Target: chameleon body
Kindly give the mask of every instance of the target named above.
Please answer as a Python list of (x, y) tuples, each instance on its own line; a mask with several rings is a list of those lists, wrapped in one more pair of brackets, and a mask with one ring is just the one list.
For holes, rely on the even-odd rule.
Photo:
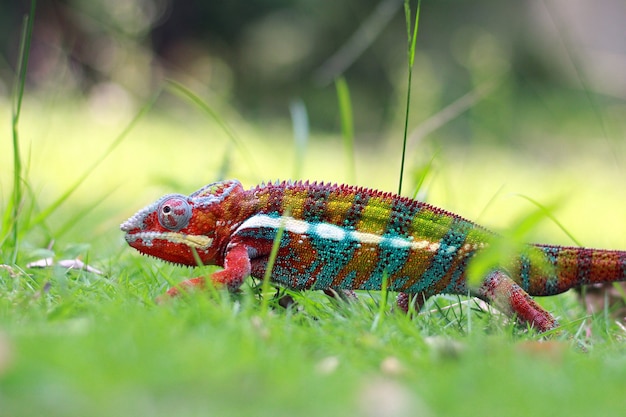
[[(222, 270), (213, 273), (209, 278), (216, 286), (236, 290), (247, 276), (263, 278), (277, 232), (282, 229), (277, 255), (270, 277), (273, 282), (292, 289), (347, 290), (381, 290), (385, 278), (388, 290), (400, 292), (399, 303), (405, 310), (411, 297), (419, 304), (430, 296), (442, 293), (466, 295), (470, 293), (492, 303), (500, 310), (544, 332), (557, 326), (556, 320), (533, 300), (530, 295), (544, 296), (557, 294), (582, 285), (626, 280), (626, 252), (550, 245), (529, 245), (506, 264), (494, 269), (473, 289), (467, 284), (466, 271), (471, 258), (490, 244), (496, 236), (486, 229), (457, 215), (431, 205), (390, 193), (352, 186), (290, 181), (263, 184), (247, 190), (236, 180), (211, 183), (188, 196), (177, 194), (167, 195), (141, 210), (121, 225), (127, 242), (142, 253), (178, 264), (193, 266), (200, 264), (223, 266)], [(182, 288), (205, 285), (205, 278), (193, 278), (181, 284)], [(178, 287), (167, 291), (172, 296), (179, 293)]]

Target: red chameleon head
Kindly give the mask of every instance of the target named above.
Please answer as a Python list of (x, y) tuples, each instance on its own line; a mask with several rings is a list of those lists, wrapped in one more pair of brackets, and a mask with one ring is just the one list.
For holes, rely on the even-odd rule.
[(241, 184), (235, 180), (211, 183), (188, 196), (177, 194), (169, 194), (140, 210), (120, 226), (121, 230), (126, 233), (125, 238), (129, 245), (143, 254), (150, 255), (171, 262), (184, 265), (197, 266), (199, 262), (206, 265), (222, 263), (225, 242), (233, 225), (224, 217), (224, 212), (229, 213), (224, 201), (243, 190)]

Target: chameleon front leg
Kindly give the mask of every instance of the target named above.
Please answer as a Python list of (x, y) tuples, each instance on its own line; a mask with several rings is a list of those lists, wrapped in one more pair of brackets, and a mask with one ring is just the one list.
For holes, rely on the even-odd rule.
[(478, 295), (491, 303), (502, 312), (510, 316), (515, 315), (522, 324), (529, 324), (541, 332), (545, 332), (558, 327), (558, 323), (554, 317), (531, 298), (530, 295), (502, 271), (496, 270), (489, 274), (478, 289)]
[[(227, 252), (224, 262), (224, 269), (211, 274), (208, 278), (216, 288), (226, 288), (230, 291), (235, 291), (241, 286), (244, 280), (251, 273), (251, 265), (248, 248), (244, 245), (235, 245)], [(175, 287), (171, 288), (166, 292), (167, 296), (174, 297), (178, 295), (183, 291), (184, 292), (194, 289), (203, 289), (206, 285), (207, 278), (202, 277), (196, 277), (182, 282)]]

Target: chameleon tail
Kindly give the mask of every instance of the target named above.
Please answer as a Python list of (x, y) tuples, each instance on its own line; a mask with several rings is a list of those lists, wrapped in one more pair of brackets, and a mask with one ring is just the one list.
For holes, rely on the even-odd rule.
[(501, 311), (509, 315), (515, 315), (521, 323), (527, 323), (541, 332), (556, 328), (558, 323), (553, 316), (534, 301), (530, 296), (545, 296), (561, 293), (575, 287), (599, 283), (626, 281), (626, 251), (605, 250), (545, 245), (532, 245), (524, 254), (520, 256), (512, 267), (506, 268), (511, 274), (511, 279), (503, 270), (495, 270), (484, 280), (479, 290), (479, 295), (493, 304)]
[(545, 296), (561, 293), (575, 287), (593, 284), (626, 281), (626, 251), (609, 250), (543, 245), (534, 245), (532, 248), (539, 249), (539, 259), (534, 255), (534, 249), (520, 258), (513, 273), (514, 280), (531, 295)]

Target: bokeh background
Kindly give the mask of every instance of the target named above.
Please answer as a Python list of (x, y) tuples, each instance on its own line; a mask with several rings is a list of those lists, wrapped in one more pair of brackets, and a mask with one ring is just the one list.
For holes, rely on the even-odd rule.
[[(372, 139), (402, 123), (406, 81), (406, 24), (401, 0), (318, 1), (304, 0), (198, 1), (179, 2), (170, 0), (51, 0), (38, 3), (28, 80), (30, 89), (61, 92), (90, 102), (134, 106), (146, 99), (166, 77), (181, 81), (199, 95), (213, 95), (236, 107), (246, 118), (264, 121), (289, 118), (288, 105), (294, 98), (302, 99), (310, 112), (312, 129), (337, 129), (336, 98), (327, 91), (336, 76), (345, 75), (351, 88), (357, 132)], [(582, 0), (535, 0), (520, 2), (507, 0), (498, 2), (423, 1), (414, 84), (413, 126), (489, 79), (501, 82), (500, 88), (474, 114), (473, 124), (466, 115), (452, 125), (448, 135), (456, 140), (526, 141), (530, 132), (522, 127), (531, 119), (530, 128), (536, 127), (535, 113), (551, 112), (557, 121), (562, 121), (561, 112), (577, 116), (588, 113), (589, 97), (611, 117), (611, 104), (622, 105), (626, 92), (626, 6), (622, 0), (604, 0), (592, 3)], [(11, 91), (23, 16), (28, 11), (29, 1), (0, 1), (0, 94), (6, 97)], [(548, 116), (540, 129), (547, 129), (551, 122)], [(568, 132), (557, 128), (547, 133)]]
[[(27, 161), (28, 182), (42, 206), (58, 197), (99, 159), (142, 107), (170, 80), (182, 84), (208, 105), (244, 146), (235, 146), (223, 126), (196, 106), (170, 92), (162, 93), (153, 108), (74, 193), (67, 207), (93, 207), (108, 219), (102, 230), (111, 230), (137, 207), (168, 191), (189, 192), (221, 177), (238, 177), (247, 186), (267, 179), (296, 177), (356, 183), (390, 191), (397, 188), (407, 89), (407, 30), (402, 0), (315, 0), (182, 1), (162, 0), (50, 0), (37, 2), (24, 105), (19, 127), (22, 152)], [(626, 170), (626, 4), (621, 0), (532, 0), (530, 1), (423, 1), (421, 11), (408, 126), (407, 193), (411, 193), (420, 173), (430, 170), (432, 181), (426, 183), (429, 194), (421, 196), (472, 218), (478, 218), (500, 190), (525, 194), (544, 202), (574, 196), (570, 223), (619, 202), (597, 198), (618, 198), (617, 190)], [(23, 18), (31, 2), (0, 0), (0, 109), (5, 116), (0, 120), (2, 187), (8, 193), (11, 183), (10, 112)], [(353, 109), (356, 175), (348, 173), (341, 143), (341, 127), (335, 80), (340, 76), (348, 82)], [(304, 156), (298, 159), (293, 139), (294, 108), (305, 109), (307, 117), (296, 116), (309, 133)], [(493, 208), (488, 223), (499, 223), (500, 215), (520, 203), (515, 201)]]

